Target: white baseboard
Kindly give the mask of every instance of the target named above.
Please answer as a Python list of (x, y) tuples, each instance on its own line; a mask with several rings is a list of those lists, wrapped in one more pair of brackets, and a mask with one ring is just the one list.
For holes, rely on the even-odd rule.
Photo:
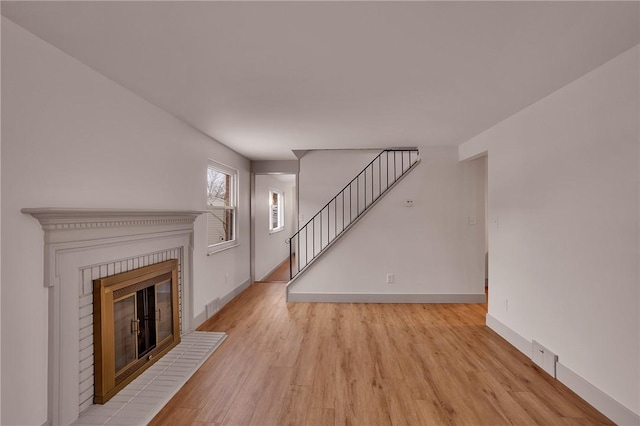
[(193, 322), (194, 326), (194, 330), (202, 324), (207, 320), (206, 315), (206, 311), (204, 310), (194, 317)]
[[(556, 365), (556, 378), (588, 403), (617, 424), (625, 426), (630, 425), (640, 425), (640, 416), (636, 414), (571, 370), (561, 363), (559, 361)], [(532, 357), (532, 342), (528, 340), (492, 316), (488, 314), (486, 316), (486, 325), (507, 341), (510, 344), (530, 358)]]
[(278, 263), (275, 267), (262, 277), (257, 281), (263, 281), (275, 272), (286, 262), (288, 263), (289, 261), (289, 256), (287, 256), (284, 260)]
[(484, 293), (478, 294), (380, 294), (358, 293), (299, 293), (289, 292), (287, 302), (317, 302), (340, 303), (485, 303), (486, 297)]
[(251, 278), (249, 278), (239, 286), (234, 289), (228, 293), (224, 296), (220, 298), (220, 309), (236, 297), (241, 293), (251, 286), (252, 282)]
[(587, 381), (564, 365), (558, 362), (556, 366), (557, 379), (568, 387), (579, 396), (606, 416), (617, 424), (626, 426), (629, 425), (640, 425), (640, 416), (636, 414)]
[[(249, 287), (252, 283), (252, 280), (249, 278), (244, 282), (240, 285), (222, 297), (220, 298), (218, 311), (224, 307), (228, 303)], [(198, 327), (208, 319), (206, 315), (206, 309), (197, 314), (194, 318), (194, 328)], [(213, 299), (206, 304), (211, 303), (214, 299)]]
[(507, 341), (509, 343), (529, 358), (532, 358), (532, 342), (526, 339), (510, 328), (499, 321), (489, 314), (486, 314), (486, 325)]

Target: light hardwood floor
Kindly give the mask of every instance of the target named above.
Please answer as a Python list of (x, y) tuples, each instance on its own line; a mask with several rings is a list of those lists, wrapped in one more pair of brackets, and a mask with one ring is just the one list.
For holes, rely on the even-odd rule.
[(495, 425), (520, 424), (559, 425), (611, 424), (607, 419), (558, 382), (536, 369), (528, 359), (483, 324), (487, 305), (331, 304), (285, 303), (283, 283), (255, 283), (199, 329), (228, 332), (228, 338), (156, 417), (151, 425)]
[[(263, 282), (276, 282), (285, 283), (289, 282), (290, 278), (290, 269), (289, 258), (288, 258), (280, 264), (272, 273), (263, 280)], [(294, 263), (295, 261), (295, 254), (294, 256)]]

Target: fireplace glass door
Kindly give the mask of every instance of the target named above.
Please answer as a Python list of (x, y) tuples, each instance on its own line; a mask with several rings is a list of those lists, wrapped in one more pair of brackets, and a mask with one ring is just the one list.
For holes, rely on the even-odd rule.
[(173, 319), (171, 285), (171, 280), (166, 280), (160, 283), (138, 290), (114, 302), (114, 334), (115, 364), (116, 376), (129, 366), (153, 351), (162, 341), (172, 336)]
[(155, 286), (137, 291), (136, 295), (137, 303), (137, 332), (138, 358), (142, 357), (156, 347), (156, 322), (155, 299)]
[(136, 340), (132, 333), (133, 329), (131, 322), (136, 315), (136, 302), (135, 293), (119, 300), (114, 303), (114, 335), (115, 339), (114, 343), (115, 351), (115, 365), (116, 371), (120, 371), (126, 366), (136, 360)]
[(103, 404), (152, 364), (180, 342), (178, 270), (178, 260), (172, 259), (166, 261), (103, 278), (94, 280), (94, 354), (95, 384), (94, 403)]
[(172, 335), (172, 327), (173, 323), (172, 314), (172, 306), (171, 283), (170, 281), (166, 281), (155, 286), (156, 292), (157, 320), (157, 332), (158, 340), (161, 342), (168, 337)]

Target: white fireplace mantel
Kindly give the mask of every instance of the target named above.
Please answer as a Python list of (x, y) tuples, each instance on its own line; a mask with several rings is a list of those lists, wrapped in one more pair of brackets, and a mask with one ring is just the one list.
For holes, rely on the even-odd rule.
[(144, 235), (179, 233), (187, 232), (193, 235), (193, 222), (203, 211), (151, 210), (116, 209), (48, 208), (25, 208), (20, 211), (38, 219), (45, 233), (44, 237), (45, 251), (44, 285), (48, 287), (56, 285), (59, 278), (57, 259), (58, 250), (79, 249), (107, 244), (120, 244), (139, 239)]
[(179, 249), (182, 254), (182, 332), (189, 331), (193, 322), (192, 314), (193, 300), (192, 266), (194, 221), (204, 211), (58, 208), (23, 208), (21, 212), (31, 215), (39, 221), (44, 231), (44, 284), (49, 290), (49, 333), (48, 424), (55, 425), (70, 424), (78, 418), (80, 397), (78, 393), (80, 377), (80, 332), (78, 326), (80, 318), (80, 298), (92, 290), (90, 281), (88, 288), (84, 288), (80, 272), (84, 268), (109, 262), (121, 262), (125, 259), (169, 249)]
[(20, 212), (32, 215), (39, 220), (45, 233), (45, 243), (58, 243), (88, 241), (98, 239), (104, 236), (110, 238), (129, 235), (133, 233), (152, 233), (157, 228), (167, 231), (169, 226), (177, 230), (184, 229), (192, 229), (192, 224), (198, 216), (207, 211), (183, 210), (146, 210), (124, 209), (91, 209), (75, 208), (71, 209), (55, 208), (23, 208)]

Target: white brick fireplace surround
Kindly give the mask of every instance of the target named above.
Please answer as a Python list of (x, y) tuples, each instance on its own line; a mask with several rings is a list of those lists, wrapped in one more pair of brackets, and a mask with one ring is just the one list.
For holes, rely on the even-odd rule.
[(179, 272), (181, 334), (191, 329), (193, 322), (193, 285), (192, 280), (193, 224), (200, 211), (117, 210), (95, 209), (26, 208), (21, 211), (38, 219), (44, 231), (44, 284), (49, 290), (48, 337), (48, 425), (69, 425), (77, 419), (81, 410), (91, 405), (93, 394), (93, 333), (92, 280), (174, 258), (180, 261)]

